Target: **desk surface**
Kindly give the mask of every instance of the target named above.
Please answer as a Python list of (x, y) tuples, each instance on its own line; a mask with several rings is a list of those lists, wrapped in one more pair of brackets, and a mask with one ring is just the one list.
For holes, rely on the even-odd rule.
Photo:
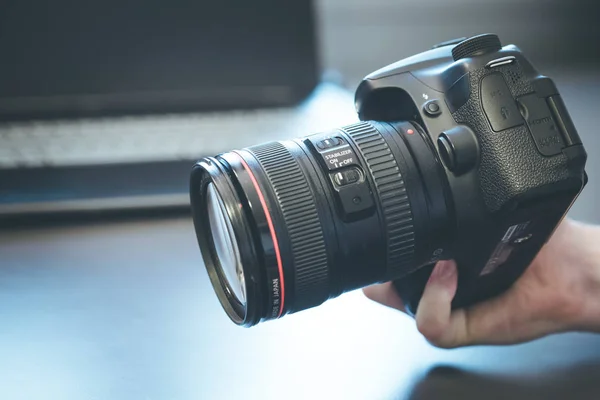
[(504, 348), (476, 348), (448, 351), (434, 349), (421, 338), (410, 318), (366, 300), (360, 292), (353, 292), (317, 308), (249, 329), (234, 326), (222, 311), (205, 272), (188, 218), (169, 219), (21, 231), (0, 235), (0, 390), (2, 399), (58, 399), (62, 400), (105, 399), (292, 399), (493, 398), (508, 394), (517, 399), (600, 398), (600, 335), (570, 334), (555, 336), (526, 345)]
[[(235, 327), (222, 311), (205, 272), (188, 217), (27, 229), (0, 232), (0, 396), (3, 400), (30, 399), (86, 400), (105, 399), (177, 400), (258, 398), (263, 399), (480, 399), (600, 399), (600, 335), (568, 334), (554, 336), (525, 345), (497, 348), (483, 347), (446, 351), (433, 348), (422, 339), (410, 318), (366, 300), (360, 292), (350, 293), (317, 308), (249, 329)], [(589, 152), (590, 183), (570, 215), (600, 223), (596, 204), (600, 194), (600, 180), (594, 174), (600, 170), (600, 137), (596, 131), (599, 79), (589, 80), (584, 74), (568, 74), (557, 80)]]

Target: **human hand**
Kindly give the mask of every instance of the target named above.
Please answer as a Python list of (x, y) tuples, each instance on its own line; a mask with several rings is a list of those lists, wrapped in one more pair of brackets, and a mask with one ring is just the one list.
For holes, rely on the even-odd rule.
[[(438, 347), (451, 348), (481, 344), (512, 344), (528, 341), (554, 333), (569, 331), (600, 331), (600, 228), (579, 223), (569, 220), (565, 220), (519, 280), (507, 291), (499, 296), (465, 309), (451, 310), (451, 302), (456, 292), (458, 276), (456, 265), (453, 261), (442, 261), (437, 264), (427, 284), (415, 317), (417, 327), (429, 342)], [(404, 306), (391, 283), (365, 287), (364, 292), (368, 298), (404, 312)]]

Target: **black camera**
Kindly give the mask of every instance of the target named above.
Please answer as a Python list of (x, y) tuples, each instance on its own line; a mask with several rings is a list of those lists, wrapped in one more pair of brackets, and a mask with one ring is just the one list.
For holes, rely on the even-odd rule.
[(201, 159), (191, 173), (191, 201), (197, 237), (212, 284), (226, 312), (235, 323), (247, 326), (312, 307), (343, 293), (378, 282), (392, 281), (410, 311), (414, 312), (436, 260), (456, 259), (459, 271), (459, 287), (452, 306), (461, 308), (502, 293), (520, 276), (556, 228), (587, 182), (585, 170), (586, 152), (553, 80), (539, 74), (515, 45), (502, 46), (497, 35), (488, 34), (452, 41), (369, 74), (356, 91), (356, 106), (361, 122), (332, 131), (291, 140), (264, 144)]

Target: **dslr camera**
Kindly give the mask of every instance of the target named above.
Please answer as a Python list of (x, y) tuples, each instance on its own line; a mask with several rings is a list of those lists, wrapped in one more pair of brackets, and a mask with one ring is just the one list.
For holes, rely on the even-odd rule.
[(539, 73), (515, 45), (502, 46), (497, 35), (486, 34), (440, 44), (432, 49), (383, 68), (365, 77), (356, 91), (355, 104), (361, 122), (332, 131), (289, 140), (263, 144), (200, 159), (191, 172), (191, 204), (197, 238), (212, 285), (225, 311), (236, 324), (250, 326), (318, 305), (345, 292), (376, 283), (392, 281), (408, 309), (414, 313), (434, 265), (440, 259), (456, 259), (459, 284), (452, 307), (465, 307), (502, 293), (518, 279), (557, 227), (587, 182), (585, 150), (555, 83)]

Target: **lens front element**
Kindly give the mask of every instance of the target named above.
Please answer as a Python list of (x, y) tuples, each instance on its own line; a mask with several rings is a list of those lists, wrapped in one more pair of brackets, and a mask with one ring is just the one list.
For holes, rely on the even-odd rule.
[(221, 271), (219, 275), (226, 281), (226, 285), (232, 296), (236, 298), (242, 305), (246, 305), (246, 297), (244, 275), (242, 266), (240, 253), (231, 223), (226, 211), (224, 203), (213, 183), (209, 183), (207, 190), (207, 202), (209, 221), (214, 249), (219, 262)]

